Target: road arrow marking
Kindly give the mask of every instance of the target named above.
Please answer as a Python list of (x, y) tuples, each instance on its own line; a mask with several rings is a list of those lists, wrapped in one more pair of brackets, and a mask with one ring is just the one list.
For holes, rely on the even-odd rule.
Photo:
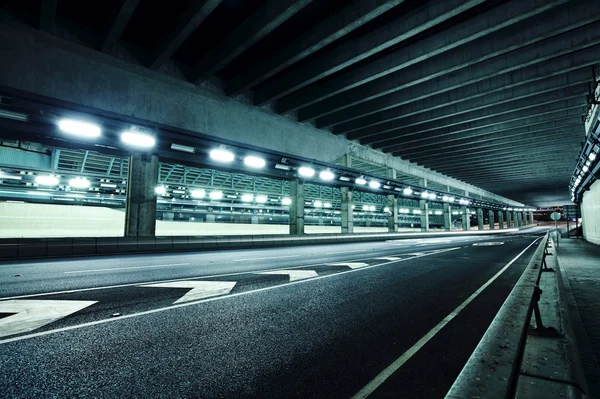
[(182, 297), (175, 301), (174, 303), (179, 303), (188, 302), (221, 295), (226, 295), (233, 289), (237, 282), (217, 281), (176, 281), (174, 282), (170, 282), (146, 285), (140, 287), (178, 288), (187, 288), (191, 290)]
[(346, 266), (351, 268), (352, 269), (356, 269), (364, 267), (369, 266), (367, 263), (361, 262), (346, 262), (342, 263), (329, 263), (325, 265), (330, 266)]
[(256, 274), (279, 275), (289, 275), (289, 282), (300, 280), (311, 278), (318, 277), (317, 271), (311, 270), (277, 270), (275, 271), (269, 271), (256, 273)]
[(396, 261), (401, 259), (403, 258), (395, 257), (380, 257), (376, 258), (373, 259), (379, 260), (394, 261)]
[(36, 329), (70, 315), (98, 302), (96, 301), (47, 300), (8, 300), (6, 301), (0, 301), (0, 313), (14, 313), (13, 315), (0, 319), (0, 337), (29, 332)]

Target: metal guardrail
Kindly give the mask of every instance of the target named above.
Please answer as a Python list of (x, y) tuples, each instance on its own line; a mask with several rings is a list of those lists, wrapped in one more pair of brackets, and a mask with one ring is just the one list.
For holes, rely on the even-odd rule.
[(455, 236), (459, 235), (498, 234), (517, 231), (517, 229), (507, 229), (503, 230), (468, 231), (458, 232), (397, 233), (320, 234), (300, 235), (253, 235), (231, 236), (175, 236), (153, 237), (112, 237), (68, 238), (30, 238), (0, 239), (0, 258), (5, 260), (27, 258), (38, 258), (136, 253), (150, 253), (184, 251), (193, 251), (288, 246), (364, 242), (397, 239)]
[(447, 399), (488, 398), (514, 398), (531, 316), (535, 313), (537, 328), (543, 328), (542, 322), (537, 303), (540, 297), (539, 280), (543, 271), (553, 271), (546, 266), (547, 249), (549, 242), (549, 232), (541, 241), (522, 275), (494, 319), (478, 345), (446, 396)]

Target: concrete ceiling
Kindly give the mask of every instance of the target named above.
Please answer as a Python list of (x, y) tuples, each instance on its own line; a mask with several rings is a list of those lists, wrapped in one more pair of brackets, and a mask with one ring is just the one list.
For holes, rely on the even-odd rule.
[(587, 0), (353, 0), (214, 0), (159, 2), (132, 0), (107, 0), (92, 3), (75, 0), (24, 0), (0, 3), (4, 16), (109, 54), (261, 106), (416, 163), (526, 204), (569, 203), (568, 183), (585, 136), (584, 121), (589, 109), (587, 96), (597, 75), (600, 58), (600, 2)]

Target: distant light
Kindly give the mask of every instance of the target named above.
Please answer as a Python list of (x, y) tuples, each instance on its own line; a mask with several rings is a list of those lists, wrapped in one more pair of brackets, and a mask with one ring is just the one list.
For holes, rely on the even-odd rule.
[(413, 214), (421, 214), (421, 210), (419, 210), (415, 209), (414, 211), (413, 209)]
[(447, 202), (448, 200), (449, 202), (449, 197), (445, 195), (442, 197), (442, 200)]
[(421, 197), (425, 199), (429, 198), (429, 193), (427, 192), (423, 192), (421, 195)]
[(214, 149), (209, 152), (209, 157), (213, 160), (217, 161), (218, 162), (230, 163), (231, 162), (235, 159), (235, 155), (230, 151), (223, 149)]
[(414, 192), (413, 191), (410, 187), (403, 189), (403, 194), (406, 195), (410, 195)]
[(74, 188), (85, 189), (85, 188), (89, 188), (90, 184), (89, 180), (85, 178), (78, 177), (69, 180), (69, 185)]
[(351, 208), (354, 209), (357, 207), (354, 205), (352, 205)]
[(101, 182), (100, 187), (107, 188), (117, 188), (117, 185), (112, 183), (102, 183)]
[(215, 200), (219, 200), (223, 198), (223, 192), (221, 191), (214, 191), (209, 194), (210, 199)]
[(101, 130), (99, 126), (94, 124), (89, 123), (75, 120), (71, 119), (61, 119), (58, 124), (59, 128), (62, 132), (87, 138), (95, 138), (101, 136)]
[(173, 195), (174, 194), (178, 194), (183, 195), (186, 193), (185, 190), (172, 190)]
[(363, 205), (362, 209), (363, 211), (367, 211), (371, 208), (367, 205)]
[(381, 183), (380, 183), (377, 181), (374, 180), (369, 182), (369, 187), (373, 189), (379, 189), (381, 187)]
[(262, 168), (266, 165), (266, 161), (262, 158), (255, 156), (246, 156), (244, 159), (244, 164), (249, 167), (254, 168)]
[(347, 182), (351, 181), (351, 178), (345, 176), (341, 176), (340, 179), (341, 181), (345, 181)]
[(436, 212), (435, 210), (435, 215), (441, 215), (444, 213), (441, 211), (437, 210)]
[(314, 169), (313, 169), (309, 167), (301, 167), (298, 169), (298, 173), (300, 176), (309, 178), (314, 176), (315, 172)]
[(390, 208), (388, 207), (384, 207), (384, 212), (390, 212)]
[(437, 197), (438, 196), (434, 193), (430, 193), (432, 194), (429, 194), (429, 198), (432, 199), (436, 199)]
[(318, 208), (322, 207), (323, 205), (321, 201), (317, 200), (318, 201), (315, 201), (313, 205)]
[(327, 170), (325, 171), (320, 172), (319, 176), (321, 180), (328, 181), (334, 180), (335, 176), (331, 171)]
[(200, 199), (205, 197), (206, 193), (206, 191), (202, 189), (191, 190), (190, 194), (192, 198)]
[(448, 201), (450, 202), (454, 202), (455, 201), (455, 197), (449, 197)]
[(174, 150), (189, 153), (195, 153), (195, 148), (193, 147), (183, 145), (172, 143), (171, 145), (171, 149)]
[(157, 195), (161, 195), (161, 196), (166, 194), (166, 190), (165, 186), (158, 186), (155, 188), (155, 192)]
[(368, 182), (363, 178), (356, 178), (355, 181), (356, 184), (360, 185), (364, 185)]
[(326, 208), (331, 208), (332, 206), (332, 204), (327, 202), (323, 204), (323, 207)]
[(17, 180), (22, 180), (22, 177), (20, 176), (13, 175), (9, 175), (3, 172), (0, 172), (0, 179)]
[(290, 198), (283, 198), (281, 202), (282, 202), (283, 205), (291, 205), (292, 202)]
[(374, 206), (370, 206), (370, 210), (369, 208), (370, 211), (375, 211), (376, 209), (376, 207)]
[(275, 167), (276, 169), (289, 171), (291, 168), (291, 166), (282, 164), (276, 164)]
[(267, 196), (263, 195), (257, 195), (256, 198), (256, 202), (259, 203), (266, 203), (268, 199)]
[(242, 202), (252, 202), (254, 198), (254, 195), (252, 194), (243, 194), (241, 198)]
[(582, 169), (582, 171), (585, 172), (583, 173), (588, 172), (589, 168), (587, 165), (584, 165)]
[(589, 155), (589, 159), (590, 161), (594, 161), (596, 159), (597, 155), (596, 153), (592, 152)]
[(40, 185), (47, 186), (56, 186), (59, 184), (59, 180), (56, 176), (48, 175), (40, 175), (42, 176), (38, 176), (35, 178), (35, 182)]
[(29, 121), (29, 115), (21, 113), (5, 110), (0, 110), (0, 117), (3, 118), (20, 121), (25, 122)]
[(141, 148), (151, 148), (155, 146), (156, 142), (155, 138), (150, 135), (136, 131), (126, 131), (121, 134), (121, 139), (125, 144)]

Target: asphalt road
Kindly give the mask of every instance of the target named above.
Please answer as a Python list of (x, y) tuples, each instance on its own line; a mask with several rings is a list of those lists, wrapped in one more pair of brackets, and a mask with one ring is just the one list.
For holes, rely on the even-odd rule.
[[(155, 255), (139, 255), (6, 263), (0, 264), (0, 392), (2, 397), (80, 397), (209, 398), (294, 397), (351, 398), (368, 386), (369, 397), (443, 398), (533, 254), (537, 230), (503, 235), (420, 239), (338, 245)], [(496, 276), (474, 299), (470, 296)], [(468, 299), (468, 303), (458, 314), (452, 313)]]

